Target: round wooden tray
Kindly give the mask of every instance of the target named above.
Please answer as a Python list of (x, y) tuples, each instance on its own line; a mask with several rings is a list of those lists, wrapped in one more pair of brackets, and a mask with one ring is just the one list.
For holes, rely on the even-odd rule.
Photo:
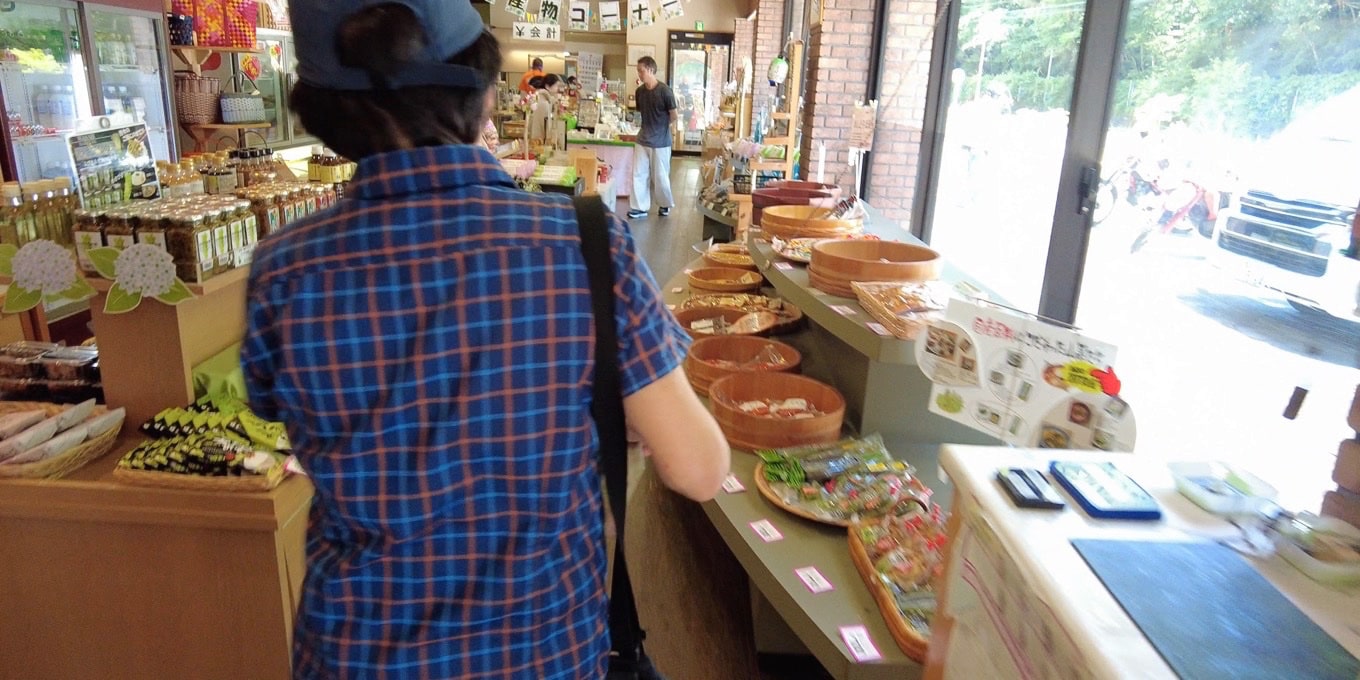
[(715, 292), (742, 292), (758, 290), (763, 283), (763, 278), (758, 272), (734, 267), (704, 267), (689, 271), (687, 276), (690, 287), (694, 289)]
[(910, 658), (924, 664), (930, 640), (920, 635), (903, 616), (888, 586), (883, 583), (869, 557), (867, 549), (861, 541), (855, 524), (850, 524), (847, 532), (850, 552), (852, 560), (875, 600), (886, 625), (899, 648)]
[(273, 467), (264, 475), (245, 475), (238, 477), (213, 477), (155, 471), (144, 471), (116, 468), (113, 473), (113, 478), (120, 482), (132, 485), (196, 491), (224, 492), (261, 492), (271, 490), (279, 485), (284, 477), (284, 466), (280, 464)]
[(850, 520), (835, 520), (819, 516), (797, 506), (787, 504), (773, 489), (764, 475), (766, 464), (762, 461), (757, 463), (754, 473), (755, 484), (760, 494), (768, 501), (777, 507), (793, 515), (816, 522), (833, 526), (844, 527), (852, 526)]

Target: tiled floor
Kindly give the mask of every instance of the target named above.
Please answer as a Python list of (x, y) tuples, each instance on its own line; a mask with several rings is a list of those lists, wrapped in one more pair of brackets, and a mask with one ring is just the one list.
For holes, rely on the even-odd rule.
[[(675, 157), (672, 161), (671, 182), (676, 205), (668, 217), (659, 217), (655, 204), (647, 217), (628, 220), (640, 253), (651, 268), (659, 284), (663, 285), (699, 255), (692, 246), (708, 236), (705, 232), (704, 217), (697, 209), (697, 197), (701, 189), (699, 179), (701, 163), (697, 157)], [(761, 680), (828, 680), (832, 678), (813, 657), (780, 655), (760, 658)], [(629, 207), (627, 199), (620, 199), (616, 205), (618, 214), (625, 215)]]

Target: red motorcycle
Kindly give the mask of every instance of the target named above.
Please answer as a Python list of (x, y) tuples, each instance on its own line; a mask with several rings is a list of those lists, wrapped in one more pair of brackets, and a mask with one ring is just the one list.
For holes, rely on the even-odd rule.
[(1153, 236), (1161, 235), (1197, 233), (1205, 238), (1212, 239), (1218, 211), (1222, 206), (1220, 193), (1189, 180), (1182, 180), (1178, 185), (1160, 193), (1163, 200), (1161, 214), (1154, 223), (1139, 233), (1131, 245), (1130, 253), (1138, 253)]

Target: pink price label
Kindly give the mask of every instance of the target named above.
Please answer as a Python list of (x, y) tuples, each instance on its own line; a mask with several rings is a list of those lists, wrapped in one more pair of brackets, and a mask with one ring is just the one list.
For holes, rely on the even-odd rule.
[(750, 526), (753, 530), (764, 542), (768, 543), (782, 540), (783, 536), (768, 519), (751, 522)]
[(866, 324), (869, 329), (880, 336), (890, 336), (892, 333), (881, 324), (876, 322), (871, 322)]
[(858, 662), (864, 662), (881, 660), (882, 656), (870, 637), (866, 628), (862, 625), (841, 627), (839, 631), (843, 640), (854, 659)]
[(729, 494), (744, 492), (746, 489), (736, 476), (729, 474), (722, 485), (722, 489)]
[(685, 288), (681, 287), (673, 287), (671, 290), (672, 293), (674, 293), (678, 294), (683, 292)]
[(776, 269), (783, 271), (789, 271), (794, 269), (793, 264), (786, 262), (779, 262), (774, 265)]
[(805, 585), (813, 594), (817, 594), (834, 590), (834, 586), (814, 567), (809, 566), (801, 568), (795, 570), (795, 573)]

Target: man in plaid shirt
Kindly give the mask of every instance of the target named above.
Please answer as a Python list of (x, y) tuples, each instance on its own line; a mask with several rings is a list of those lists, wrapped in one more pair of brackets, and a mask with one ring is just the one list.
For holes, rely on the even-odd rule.
[[(414, 0), (376, 5), (366, 0), (293, 0), (292, 7), (301, 81), (292, 96), (305, 126), (361, 167), (341, 204), (261, 243), (251, 272), (243, 360), (251, 401), (261, 415), (286, 422), (297, 455), (317, 486), (309, 524), (307, 574), (295, 634), (294, 677), (603, 678), (609, 650), (600, 480), (595, 467), (595, 430), (589, 411), (595, 334), (587, 276), (574, 211), (565, 196), (523, 193), (477, 140), (495, 96), (490, 87), (500, 67), (499, 47), (467, 0)], [(675, 491), (699, 501), (713, 497), (727, 472), (729, 452), (720, 432), (690, 389), (680, 366), (689, 341), (665, 307), (624, 223), (609, 217), (625, 412), (631, 426), (649, 445), (659, 477)]]

